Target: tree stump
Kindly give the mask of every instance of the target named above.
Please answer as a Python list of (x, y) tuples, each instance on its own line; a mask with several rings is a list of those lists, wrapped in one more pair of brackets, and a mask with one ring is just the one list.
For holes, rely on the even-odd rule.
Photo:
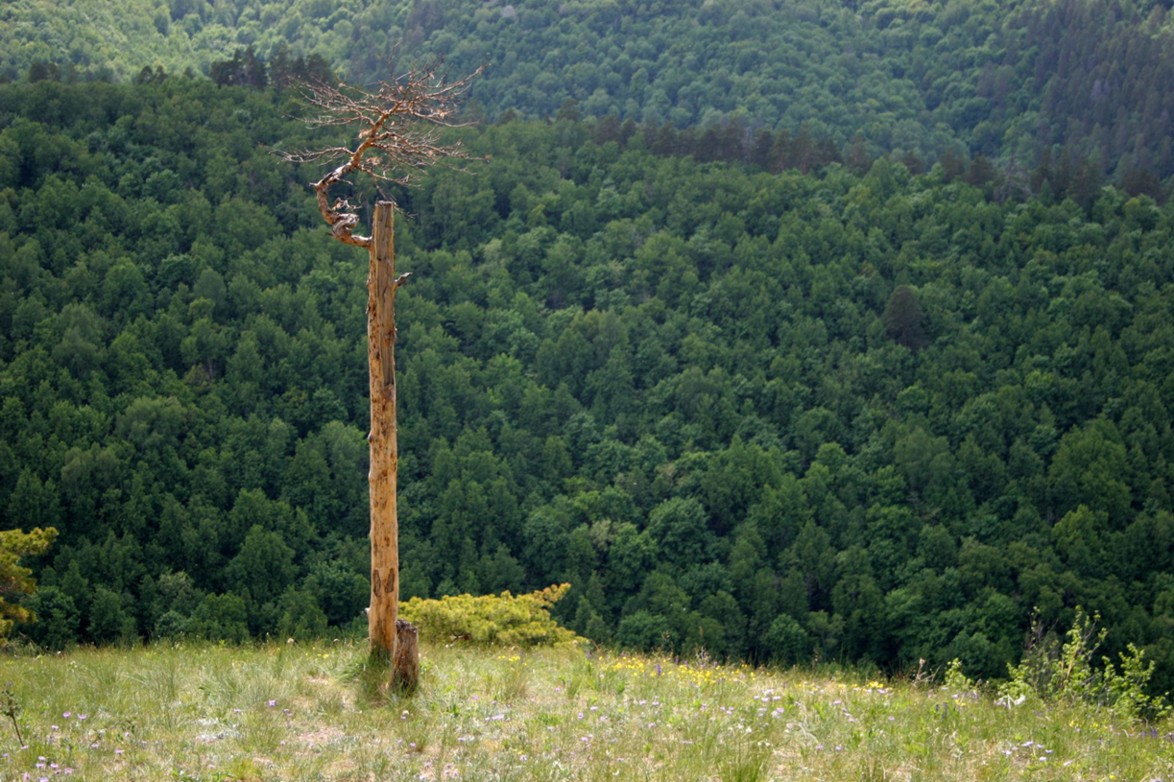
[(397, 638), (395, 656), (393, 663), (392, 686), (395, 690), (405, 694), (411, 694), (417, 689), (419, 682), (419, 667), (418, 630), (415, 626), (403, 619), (396, 619), (396, 634)]

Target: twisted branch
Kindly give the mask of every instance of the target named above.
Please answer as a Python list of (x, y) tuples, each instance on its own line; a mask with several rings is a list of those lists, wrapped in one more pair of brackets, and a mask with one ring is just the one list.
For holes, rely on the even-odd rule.
[(412, 171), (425, 168), (445, 158), (465, 158), (458, 144), (441, 145), (436, 128), (460, 126), (455, 120), (458, 103), (472, 80), (484, 70), (480, 69), (458, 81), (446, 84), (431, 70), (411, 72), (391, 82), (382, 82), (373, 90), (342, 84), (310, 83), (303, 85), (306, 99), (319, 113), (306, 121), (313, 126), (359, 126), (354, 147), (342, 146), (285, 154), (286, 159), (293, 162), (343, 161), (310, 186), (315, 190), (319, 209), (337, 239), (347, 244), (368, 246), (372, 238), (352, 234), (360, 218), (345, 198), (330, 200), (330, 190), (353, 172), (362, 172), (378, 180), (406, 184)]

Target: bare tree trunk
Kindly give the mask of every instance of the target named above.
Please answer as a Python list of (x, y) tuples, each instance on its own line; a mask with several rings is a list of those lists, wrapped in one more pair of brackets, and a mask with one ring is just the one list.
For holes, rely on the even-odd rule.
[(372, 656), (393, 666), (392, 681), (397, 688), (415, 690), (418, 674), (418, 653), (414, 645), (397, 655), (397, 618), (399, 595), (397, 492), (398, 449), (397, 442), (395, 361), (394, 353), (396, 336), (394, 307), (395, 291), (408, 275), (396, 278), (394, 263), (394, 204), (381, 200), (376, 206), (372, 240), (369, 246), (368, 311), (368, 338), (370, 417), (369, 447), (370, 451), (369, 492), (370, 499), (371, 589), (369, 615), (369, 637)]
[(408, 170), (423, 169), (445, 157), (465, 157), (455, 145), (439, 146), (433, 132), (437, 126), (452, 126), (456, 103), (478, 70), (464, 80), (448, 84), (434, 78), (434, 72), (411, 72), (401, 78), (383, 82), (373, 91), (347, 84), (303, 83), (309, 102), (322, 114), (307, 121), (313, 126), (360, 126), (356, 144), (285, 154), (287, 161), (343, 161), (312, 184), (320, 212), (337, 240), (369, 249), (368, 303), (368, 346), (370, 410), (370, 468), (369, 473), (371, 568), (371, 588), (368, 615), (371, 662), (392, 668), (392, 685), (401, 691), (414, 691), (418, 683), (418, 648), (416, 627), (397, 619), (399, 586), (397, 499), (398, 459), (396, 409), (394, 296), (409, 275), (396, 276), (394, 265), (394, 203), (377, 201), (371, 237), (353, 234), (360, 218), (344, 196), (330, 200), (330, 188), (345, 182), (348, 175), (360, 171), (376, 179), (406, 184)]

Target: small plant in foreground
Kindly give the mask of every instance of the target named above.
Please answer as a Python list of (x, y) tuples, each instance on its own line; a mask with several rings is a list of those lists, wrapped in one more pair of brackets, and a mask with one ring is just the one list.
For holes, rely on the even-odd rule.
[(999, 702), (1014, 706), (1033, 696), (1048, 701), (1065, 700), (1106, 706), (1125, 719), (1161, 719), (1171, 711), (1164, 696), (1152, 696), (1146, 692), (1155, 664), (1144, 660), (1144, 652), (1130, 642), (1127, 653), (1120, 653), (1120, 671), (1108, 657), (1101, 657), (1102, 668), (1093, 667), (1094, 656), (1107, 635), (1107, 628), (1097, 628), (1099, 614), (1089, 615), (1079, 606), (1073, 624), (1066, 634), (1064, 643), (1046, 638), (1037, 619), (1033, 621), (1032, 642), (1020, 664), (1007, 666), (1011, 678), (998, 689)]
[(20, 711), (20, 704), (13, 691), (11, 682), (6, 684), (2, 692), (0, 692), (0, 711), (9, 718), (13, 726), (19, 745), (24, 746), (24, 741), (20, 729), (17, 717)]
[(962, 669), (961, 659), (955, 658), (947, 666), (943, 681), (943, 686), (948, 690), (960, 693), (968, 693), (976, 690), (976, 686), (975, 682), (965, 675)]

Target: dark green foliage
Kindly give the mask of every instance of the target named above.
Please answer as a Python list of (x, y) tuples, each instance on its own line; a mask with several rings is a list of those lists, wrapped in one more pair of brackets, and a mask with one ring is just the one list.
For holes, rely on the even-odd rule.
[(882, 317), (882, 321), (889, 336), (897, 342), (910, 350), (916, 351), (926, 346), (929, 341), (924, 328), (924, 316), (915, 292), (905, 285), (901, 285), (894, 290), (887, 303)]
[(124, 595), (100, 584), (95, 590), (89, 606), (86, 631), (89, 638), (98, 644), (133, 641), (136, 637), (137, 631), (134, 619), (123, 603)]
[(183, 632), (197, 638), (221, 641), (243, 642), (249, 639), (248, 610), (245, 600), (239, 596), (232, 594), (216, 595), (210, 594), (205, 596), (183, 628)]
[[(31, 2), (13, 4), (0, 31), (0, 79), (69, 82), (112, 79), (154, 86), (183, 73), (205, 75), (218, 84), (284, 90), (299, 80), (332, 80), (332, 70), (353, 84), (370, 84), (400, 74), (402, 63), (442, 62), (458, 76), (490, 66), (471, 86), (470, 113), (493, 122), (524, 116), (552, 120), (599, 119), (590, 136), (595, 143), (625, 145), (638, 135), (653, 153), (812, 172), (835, 160), (861, 175), (878, 156), (889, 155), (917, 174), (939, 160), (948, 179), (960, 179), (996, 198), (1014, 197), (1028, 189), (1089, 208), (1107, 180), (1132, 193), (1161, 198), (1174, 168), (1171, 133), (1174, 36), (1167, 2), (1100, 0), (907, 3), (885, 0), (863, 3), (814, 3), (807, 0), (731, 4), (695, 1), (661, 4), (624, 0), (602, 3), (525, 0), (491, 5), (475, 0), (405, 0), (358, 4), (336, 0), (260, 0), (246, 4), (171, 3), (170, 14), (145, 0), (128, 0), (116, 8), (99, 0), (79, 0), (48, 14)], [(432, 205), (453, 212), (445, 241), (454, 247), (508, 205), (512, 194), (482, 190), (455, 201), (441, 189)], [(578, 210), (573, 220), (602, 209), (601, 217), (619, 201), (611, 198)], [(156, 177), (144, 187), (168, 191), (174, 186)]]
[(280, 636), (297, 639), (312, 639), (322, 637), (327, 629), (327, 616), (318, 603), (315, 595), (307, 590), (301, 590), (291, 587), (281, 597), (277, 605), (277, 631)]
[(812, 653), (811, 643), (807, 631), (790, 615), (781, 614), (772, 621), (767, 631), (760, 641), (766, 660), (784, 666), (800, 665), (810, 661)]
[[(554, 611), (563, 624), (598, 641), (765, 662), (868, 661), (894, 671), (961, 660), (970, 676), (1001, 676), (1019, 653), (1033, 607), (1052, 626), (1071, 625), (1076, 604), (1101, 612), (1111, 660), (1135, 641), (1156, 664), (1152, 685), (1174, 686), (1174, 522), (1172, 518), (1174, 286), (1171, 206), (1104, 186), (1087, 208), (1071, 200), (1006, 198), (937, 167), (919, 175), (898, 162), (782, 173), (651, 152), (639, 128), (626, 135), (604, 120), (547, 122), (513, 121), (461, 132), (473, 170), (422, 176), (400, 199), (399, 264), (414, 277), (399, 295), (401, 556), (405, 597), (534, 589), (567, 580), (574, 586)], [(0, 527), (52, 524), (62, 532), (54, 549), (33, 563), (45, 623), (16, 629), (45, 646), (187, 636), (231, 640), (333, 633), (360, 623), (367, 600), (364, 303), (365, 261), (320, 231), (305, 172), (277, 163), (266, 148), (309, 146), (279, 94), (172, 78), (134, 85), (40, 83), (0, 86), (0, 148), (16, 150), (0, 193)]]
[(34, 614), (37, 620), (23, 630), (33, 642), (48, 650), (55, 651), (63, 650), (77, 642), (80, 615), (72, 598), (59, 588), (52, 586), (41, 586), (25, 604)]
[(243, 50), (238, 49), (231, 60), (213, 62), (209, 70), (209, 76), (218, 86), (240, 86), (261, 89), (267, 86), (269, 81), (268, 72), (265, 64), (258, 59), (251, 46)]

